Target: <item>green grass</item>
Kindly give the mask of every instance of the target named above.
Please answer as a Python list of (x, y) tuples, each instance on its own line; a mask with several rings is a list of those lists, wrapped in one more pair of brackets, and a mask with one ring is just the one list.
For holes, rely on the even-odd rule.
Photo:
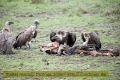
[[(70, 31), (76, 33), (77, 39), (75, 45), (80, 45), (81, 47), (82, 41), (80, 35), (82, 31), (97, 31), (100, 37), (102, 45), (102, 49), (108, 49), (112, 48), (114, 49), (119, 48), (120, 44), (119, 39), (120, 41), (120, 21), (119, 23), (120, 17), (120, 0), (36, 0), (39, 1), (43, 1), (36, 3), (31, 1), (36, 1), (34, 0), (21, 0), (17, 1), (13, 0), (3, 0), (0, 4), (0, 31), (4, 26), (5, 28), (5, 23), (8, 19), (9, 20), (14, 22), (14, 25), (11, 25), (11, 30), (13, 31), (14, 35), (15, 36), (23, 30), (27, 28), (31, 25), (33, 25), (34, 20), (39, 20), (40, 24), (38, 28), (38, 33), (37, 38), (32, 40), (31, 49), (26, 49), (25, 51), (24, 47), (21, 49), (16, 50), (14, 49), (12, 50), (16, 53), (8, 56), (0, 54), (0, 69), (2, 69), (2, 71), (7, 70), (30, 70), (35, 71), (52, 70), (80, 70), (78, 71), (85, 70), (107, 70), (110, 72), (110, 76), (107, 78), (99, 78), (81, 79), (82, 80), (119, 80), (120, 75), (120, 57), (113, 57), (107, 56), (103, 57), (101, 56), (97, 57), (89, 56), (80, 57), (79, 53), (74, 55), (69, 56), (65, 56), (49, 55), (45, 53), (40, 52), (38, 47), (41, 45), (45, 45), (50, 42), (49, 35), (51, 31), (61, 30), (65, 30)], [(62, 80), (81, 80), (77, 78), (76, 78), (66, 78)], [(59, 78), (56, 78), (52, 80), (59, 80)], [(48, 80), (50, 79), (46, 78), (42, 80)], [(23, 78), (22, 80), (27, 80)], [(46, 64), (49, 63), (49, 65)]]

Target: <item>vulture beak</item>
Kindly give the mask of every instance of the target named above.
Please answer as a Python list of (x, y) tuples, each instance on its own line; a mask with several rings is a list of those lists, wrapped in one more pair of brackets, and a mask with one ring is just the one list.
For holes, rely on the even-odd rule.
[(57, 37), (55, 36), (51, 38), (54, 42), (55, 41)]
[(37, 24), (39, 25), (39, 21)]
[(9, 25), (14, 24), (14, 22), (8, 21), (4, 24)]
[(39, 24), (38, 20), (35, 20), (34, 24), (40, 25)]
[(10, 21), (9, 24), (10, 25), (15, 23)]

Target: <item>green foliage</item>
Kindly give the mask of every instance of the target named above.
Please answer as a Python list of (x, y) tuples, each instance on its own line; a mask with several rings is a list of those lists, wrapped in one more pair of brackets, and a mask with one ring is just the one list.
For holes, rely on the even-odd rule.
[(3, 0), (0, 0), (0, 2), (1, 4)]
[(24, 0), (24, 2), (29, 2), (31, 0)]
[(50, 0), (50, 2), (57, 2), (57, 0)]
[(31, 0), (31, 3), (34, 4), (40, 4), (38, 3), (43, 4), (45, 3), (45, 0)]
[(110, 9), (106, 11), (105, 12), (106, 17), (107, 16), (112, 15), (117, 15), (118, 14), (119, 16), (120, 12), (120, 8), (119, 7), (115, 7)]
[(95, 0), (94, 5), (94, 7), (100, 7), (101, 5), (100, 6), (100, 1), (99, 0)]
[(63, 8), (62, 11), (63, 15), (64, 14), (67, 12), (67, 8)]
[(87, 10), (85, 8), (85, 6), (84, 6), (80, 4), (81, 5), (79, 5), (75, 7), (68, 5), (70, 6), (66, 6), (62, 8), (62, 13), (65, 14), (70, 14), (68, 15), (69, 17), (75, 15), (80, 17), (82, 13), (83, 14), (87, 13)]
[(7, 0), (7, 2), (10, 2), (15, 0)]

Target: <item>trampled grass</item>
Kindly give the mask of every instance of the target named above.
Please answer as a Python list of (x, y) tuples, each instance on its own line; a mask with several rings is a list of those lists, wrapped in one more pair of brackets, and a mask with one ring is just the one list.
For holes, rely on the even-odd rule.
[[(18, 0), (20, 1), (10, 0), (8, 3), (7, 0), (3, 0), (1, 4), (0, 5), (0, 28), (1, 30), (4, 26), (5, 28), (5, 23), (8, 19), (9, 20), (14, 22), (14, 25), (11, 25), (11, 29), (14, 34), (14, 37), (16, 37), (18, 33), (27, 28), (31, 25), (33, 25), (34, 20), (39, 20), (40, 24), (38, 28), (38, 33), (37, 38), (32, 40), (31, 49), (24, 49), (25, 47), (21, 49), (13, 49), (13, 50), (15, 54), (8, 55), (8, 56), (0, 54), (0, 69), (2, 69), (2, 71), (7, 70), (20, 70), (43, 71), (56, 71), (63, 70), (61, 71), (72, 70), (78, 71), (85, 70), (107, 70), (110, 72), (110, 76), (107, 78), (81, 78), (81, 80), (118, 80), (120, 79), (120, 57), (100, 56), (96, 57), (92, 56), (84, 56), (82, 57), (78, 54), (67, 56), (64, 55), (60, 56), (55, 55), (57, 54), (49, 55), (44, 52), (40, 52), (39, 50), (39, 46), (41, 45), (45, 45), (50, 42), (49, 35), (51, 31), (61, 30), (65, 30), (70, 31), (76, 33), (77, 39), (75, 45), (80, 45), (81, 47), (82, 41), (80, 35), (82, 31), (94, 31), (98, 32), (99, 35), (102, 43), (102, 49), (107, 49), (111, 48), (116, 49), (120, 48), (120, 41), (119, 43), (120, 37), (120, 21), (119, 23), (120, 17), (119, 11), (120, 5), (119, 6), (120, 2), (119, 0), (41, 0), (45, 3), (32, 4), (30, 0)], [(65, 78), (62, 80), (80, 80), (79, 78)], [(54, 79), (50, 78), (47, 78), (39, 80), (58, 80), (61, 78), (56, 78)], [(27, 80), (23, 78), (22, 80)]]

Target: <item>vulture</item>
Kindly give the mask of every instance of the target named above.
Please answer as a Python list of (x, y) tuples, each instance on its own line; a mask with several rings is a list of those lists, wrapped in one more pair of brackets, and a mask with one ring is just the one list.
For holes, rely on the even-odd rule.
[(14, 22), (8, 21), (4, 24), (6, 24), (6, 28), (3, 28), (0, 32), (0, 53), (5, 54), (12, 54), (13, 53), (12, 49), (13, 41), (13, 35), (11, 31), (10, 30), (10, 25), (15, 23), (12, 23)]
[(100, 39), (97, 33), (95, 32), (82, 32), (81, 35), (81, 37), (83, 41), (83, 46), (94, 45), (94, 46), (96, 50), (100, 50), (101, 48), (101, 44)]
[(61, 44), (67, 45), (71, 47), (73, 46), (76, 41), (76, 34), (74, 33), (69, 32), (60, 30), (58, 31), (54, 32), (56, 31), (54, 31), (50, 33), (50, 39), (52, 42), (57, 41), (58, 41), (60, 45)]
[(36, 30), (39, 24), (38, 20), (35, 20), (34, 22), (34, 26), (31, 26), (28, 28), (19, 33), (16, 37), (16, 40), (14, 44), (13, 45), (14, 48), (16, 48), (20, 47), (21, 49), (22, 46), (26, 46), (27, 49), (29, 47), (30, 49), (30, 46), (32, 38), (36, 38), (37, 34), (37, 30)]

